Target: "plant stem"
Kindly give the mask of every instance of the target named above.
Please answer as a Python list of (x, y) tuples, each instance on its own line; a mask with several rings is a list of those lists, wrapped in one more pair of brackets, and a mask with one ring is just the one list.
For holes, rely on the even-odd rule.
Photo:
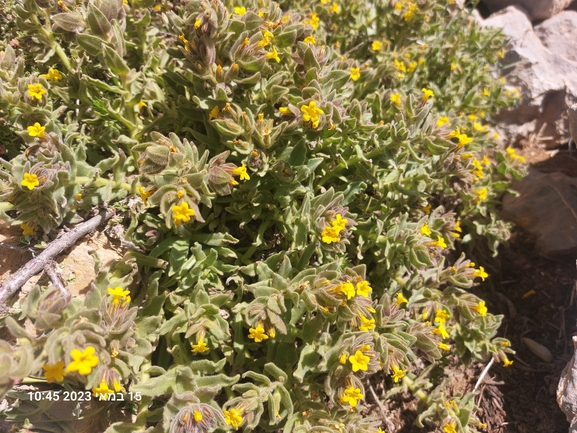
[[(50, 30), (45, 28), (41, 26), (36, 16), (32, 15), (30, 18), (32, 22), (38, 26), (38, 32), (48, 39), (51, 48), (53, 48), (60, 59), (63, 65), (69, 73), (73, 72), (73, 68), (67, 56), (62, 47), (56, 40)], [(50, 21), (50, 17), (48, 12), (46, 12), (46, 18), (47, 26), (49, 26)]]
[[(125, 182), (118, 182), (111, 180), (103, 178), (96, 178), (91, 185), (98, 187), (102, 187), (112, 183), (114, 188), (119, 188), (125, 190), (129, 192), (133, 192), (131, 185)], [(77, 176), (74, 183), (82, 185), (87, 183), (94, 179), (86, 176)]]

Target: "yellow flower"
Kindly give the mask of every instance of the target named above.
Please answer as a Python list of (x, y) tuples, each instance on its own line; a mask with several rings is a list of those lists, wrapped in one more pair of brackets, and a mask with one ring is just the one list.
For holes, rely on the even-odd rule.
[(449, 337), (449, 335), (445, 327), (444, 322), (443, 322), (439, 324), (438, 328), (432, 330), (432, 333), (436, 335), (441, 335), (442, 338), (445, 339)]
[(393, 379), (395, 383), (396, 383), (405, 376), (406, 370), (403, 370), (399, 369), (396, 365), (393, 365), (393, 373), (391, 376)]
[(420, 232), (420, 233), (426, 236), (430, 236), (432, 233), (428, 225), (429, 224), (425, 224), (421, 227)]
[(484, 281), (489, 275), (487, 274), (482, 266), (480, 266), (478, 270), (477, 268), (474, 273), (474, 278), (479, 277)]
[(404, 297), (402, 293), (397, 293), (397, 298), (396, 303), (399, 307), (404, 303), (408, 303), (408, 300)]
[(373, 41), (371, 47), (373, 51), (380, 51), (382, 48), (382, 43), (379, 41)]
[(202, 21), (199, 19), (197, 19), (194, 24), (194, 28), (196, 29), (200, 28), (201, 24), (202, 26)]
[(24, 172), (24, 178), (22, 182), (21, 181), (21, 185), (26, 187), (30, 190), (32, 190), (37, 186), (38, 186), (40, 182), (39, 181), (36, 174), (31, 174), (26, 172), (25, 174)]
[(211, 120), (217, 118), (219, 113), (219, 108), (220, 107), (216, 106), (209, 112), (209, 117), (208, 115), (209, 120)]
[(234, 408), (233, 408), (229, 410), (231, 411), (224, 411), (225, 420), (227, 424), (232, 426), (234, 429), (238, 429), (242, 423), (243, 422), (243, 418), (241, 415), (242, 411)]
[(197, 422), (198, 422), (202, 421), (203, 417), (201, 412), (197, 410), (196, 409), (193, 413), (194, 420)]
[(486, 88), (484, 88), (483, 91), (483, 96), (489, 96), (490, 94), (489, 90)]
[(301, 107), (301, 112), (305, 114), (303, 114), (303, 121), (307, 122), (311, 122), (312, 127), (316, 129), (319, 125), (320, 121), (318, 116), (325, 113), (322, 109), (318, 108), (315, 101), (311, 101), (308, 105), (306, 104)]
[(364, 280), (356, 284), (357, 295), (360, 296), (367, 298), (369, 297), (369, 293), (372, 292), (372, 288), (370, 286), (368, 281)]
[(451, 349), (451, 346), (447, 344), (443, 343), (438, 343), (438, 346), (441, 350), (448, 351)]
[(503, 48), (502, 47), (500, 51), (498, 51), (497, 56), (501, 58), (504, 58), (505, 54), (505, 49)]
[(246, 8), (244, 7), (235, 7), (234, 9), (234, 13), (240, 16), (243, 16), (246, 12)]
[(232, 173), (235, 175), (236, 175), (240, 176), (240, 180), (250, 180), (250, 177), (248, 173), (247, 174), (247, 169), (245, 165), (243, 163), (242, 166), (237, 168), (233, 169)]
[(472, 307), (472, 309), (478, 312), (480, 316), (485, 317), (487, 313), (488, 310), (486, 306), (485, 305), (485, 301), (480, 301), (476, 306)]
[(398, 106), (402, 105), (401, 104), (401, 98), (399, 93), (393, 93), (390, 98), (390, 100)]
[(343, 353), (339, 358), (339, 362), (344, 365), (345, 363), (346, 365), (347, 357), (347, 353)]
[(455, 428), (453, 423), (447, 423), (443, 428), (443, 432), (446, 433), (457, 433), (457, 432)]
[(274, 37), (274, 34), (267, 30), (264, 30), (263, 33), (263, 38), (259, 43), (258, 45), (263, 48), (269, 45)]
[(353, 373), (360, 370), (364, 371), (368, 371), (368, 364), (370, 361), (370, 357), (366, 355), (361, 351), (357, 350), (353, 356), (352, 354), (349, 358), (350, 363), (351, 361)]
[(404, 62), (398, 60), (394, 60), (394, 65), (396, 68), (398, 70), (402, 72), (406, 72), (406, 67), (404, 63)]
[(402, 3), (399, 0), (395, 5), (395, 9), (397, 10), (401, 10), (403, 7)]
[(332, 12), (336, 14), (338, 14), (340, 12), (340, 8), (338, 4), (336, 2), (332, 4), (332, 6), (328, 9)]
[(23, 231), (22, 235), (25, 236), (32, 235), (30, 236), (35, 236), (37, 232), (37, 226), (28, 224), (29, 223), (24, 223), (20, 225), (20, 227)]
[(505, 358), (503, 362), (503, 366), (506, 367), (508, 367), (512, 365), (514, 361), (510, 360), (507, 358)]
[(454, 230), (457, 232), (461, 233), (462, 231), (460, 220), (457, 220), (455, 224)]
[(58, 70), (53, 68), (49, 68), (49, 73), (40, 75), (42, 77), (48, 80), (52, 80), (56, 82), (57, 82), (63, 78), (61, 74)]
[(344, 392), (344, 394), (340, 396), (340, 403), (344, 405), (348, 403), (352, 407), (356, 407), (358, 400), (363, 400), (364, 396), (361, 392), (360, 388), (354, 388), (353, 386), (349, 386)]
[(207, 346), (203, 336), (201, 336), (198, 340), (197, 338), (197, 343), (193, 345), (192, 346), (192, 353), (203, 353), (209, 350), (208, 346)]
[(342, 231), (343, 230), (346, 228), (346, 224), (348, 223), (348, 220), (342, 218), (341, 214), (337, 214), (335, 217), (335, 220), (332, 221), (331, 224), (334, 228), (337, 228)]
[(114, 392), (109, 388), (107, 383), (103, 379), (100, 383), (99, 387), (96, 387), (92, 388), (92, 392), (94, 397), (98, 397), (102, 402), (102, 400), (107, 401), (108, 399), (109, 394), (113, 394)]
[(443, 309), (441, 309), (436, 311), (434, 322), (437, 323), (446, 323), (446, 320), (450, 318), (450, 314), (445, 310)]
[(413, 61), (411, 62), (410, 62), (407, 68), (408, 72), (412, 72), (416, 69), (417, 65), (417, 62)]
[(310, 35), (311, 36), (307, 36), (303, 41), (305, 43), (311, 45), (315, 45), (316, 43), (316, 38), (314, 36)]
[(449, 134), (449, 138), (457, 138), (458, 140), (458, 148), (462, 148), (464, 145), (468, 144), (473, 140), (465, 134), (461, 134), (459, 127), (456, 127), (455, 131), (454, 131)]
[(448, 123), (449, 122), (449, 118), (445, 116), (441, 116), (438, 120), (436, 124), (437, 129), (438, 128)]
[(443, 238), (439, 236), (437, 237), (437, 241), (430, 242), (429, 245), (433, 246), (437, 246), (443, 249), (447, 248), (444, 238)]
[(360, 318), (363, 325), (359, 326), (359, 330), (364, 331), (369, 331), (375, 328), (375, 320), (373, 319), (368, 319), (363, 315), (361, 314)]
[(317, 14), (312, 12), (310, 22), (311, 27), (316, 30), (319, 26), (320, 20)]
[(60, 361), (55, 364), (51, 365), (45, 364), (43, 368), (44, 370), (44, 375), (46, 378), (48, 383), (52, 383), (54, 381), (60, 382), (63, 381), (65, 373), (64, 368), (64, 361)]
[(338, 291), (346, 295), (347, 299), (348, 300), (355, 296), (355, 290), (353, 284), (348, 281), (345, 283), (341, 283), (338, 289)]
[(477, 131), (482, 132), (487, 130), (487, 126), (485, 125), (481, 125), (480, 123), (476, 122), (475, 122), (473, 126), (473, 129)]
[(354, 67), (350, 69), (350, 76), (353, 81), (357, 81), (359, 79), (361, 75), (360, 73), (360, 69), (356, 67)]
[(409, 21), (411, 20), (413, 16), (415, 11), (417, 10), (417, 6), (413, 3), (411, 2), (407, 11), (404, 15), (403, 17), (405, 21)]
[(87, 346), (82, 352), (76, 348), (71, 351), (71, 356), (73, 360), (67, 367), (67, 370), (70, 372), (78, 371), (79, 374), (84, 375), (89, 375), (94, 367), (99, 364), (99, 358), (94, 354), (96, 349), (92, 346)]
[(482, 201), (487, 199), (488, 191), (486, 187), (483, 188), (475, 191), (475, 194), (478, 195), (478, 199), (477, 202)]
[(114, 379), (113, 382), (113, 388), (115, 392), (119, 392), (123, 390), (123, 388), (120, 382), (116, 379)]
[(138, 110), (140, 110), (145, 107), (147, 107), (147, 104), (143, 101), (139, 101), (138, 106), (137, 104)]
[(28, 84), (27, 88), (28, 86), (29, 95), (32, 99), (36, 98), (37, 100), (41, 100), (44, 94), (46, 94), (46, 91), (43, 86), (39, 83), (34, 83), (36, 84)]
[(186, 202), (184, 202), (180, 205), (174, 205), (171, 209), (173, 213), (173, 219), (176, 226), (179, 226), (183, 222), (188, 222), (192, 219), (190, 218), (195, 215), (195, 211), (189, 208), (189, 204)]
[(109, 287), (107, 290), (108, 292), (113, 298), (111, 303), (117, 305), (121, 302), (119, 301), (125, 299), (129, 296), (130, 292), (129, 290), (125, 290), (121, 287), (117, 287), (113, 289)]
[(138, 190), (139, 192), (139, 194), (145, 205), (147, 205), (147, 199), (152, 195), (152, 191), (148, 191), (142, 186), (140, 186)]
[(289, 108), (287, 107), (281, 107), (280, 106), (279, 111), (282, 115), (287, 115), (291, 114), (291, 112)]
[(328, 244), (333, 243), (337, 243), (341, 241), (339, 234), (341, 230), (340, 231), (338, 227), (326, 226), (323, 230), (321, 234), (321, 237), (322, 241)]
[(426, 102), (429, 98), (434, 97), (434, 92), (431, 90), (426, 88), (422, 88), (423, 96), (422, 98), (423, 102)]
[(278, 54), (279, 54), (276, 48), (276, 47), (273, 46), (272, 49), (274, 51), (268, 52), (266, 54), (267, 59), (272, 59), (276, 61), (278, 63), (280, 63), (280, 58)]
[(482, 164), (483, 164), (487, 166), (490, 166), (491, 164), (490, 160), (488, 159), (486, 155), (483, 157)]
[(250, 328), (249, 330), (249, 334), (248, 338), (253, 339), (254, 339), (255, 342), (259, 343), (269, 338), (269, 337), (265, 332), (264, 328), (260, 325), (259, 325), (255, 328)]

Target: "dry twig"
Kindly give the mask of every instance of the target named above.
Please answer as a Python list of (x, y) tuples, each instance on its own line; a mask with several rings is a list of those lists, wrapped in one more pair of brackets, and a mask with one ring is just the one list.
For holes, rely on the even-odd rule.
[(50, 261), (74, 244), (79, 239), (96, 229), (99, 225), (105, 222), (113, 216), (112, 212), (104, 211), (98, 215), (85, 222), (78, 225), (68, 232), (51, 242), (45, 250), (26, 264), (12, 277), (10, 281), (0, 288), (0, 314), (5, 314), (8, 310), (7, 301), (33, 276), (39, 273), (47, 264)]

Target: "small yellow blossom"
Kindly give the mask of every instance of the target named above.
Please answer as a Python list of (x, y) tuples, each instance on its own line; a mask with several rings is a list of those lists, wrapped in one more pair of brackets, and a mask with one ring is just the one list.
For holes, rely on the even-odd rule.
[(354, 355), (349, 356), (349, 360), (351, 363), (353, 372), (362, 371), (368, 371), (368, 364), (370, 361), (370, 357), (366, 355), (361, 351), (357, 350)]
[(79, 374), (84, 375), (89, 375), (94, 367), (98, 365), (99, 361), (98, 357), (94, 354), (96, 349), (92, 346), (87, 346), (82, 352), (76, 348), (71, 351), (71, 356), (73, 360), (67, 367), (67, 370), (70, 372), (78, 371)]
[(476, 190), (475, 193), (478, 197), (478, 200), (476, 201), (483, 201), (487, 199), (488, 195), (488, 191), (486, 187), (484, 187), (479, 190)]
[(367, 319), (362, 313), (360, 317), (362, 324), (363, 325), (359, 326), (359, 330), (364, 331), (369, 331), (374, 329), (375, 327), (375, 319)]
[(457, 433), (457, 432), (453, 423), (447, 423), (443, 428), (443, 432), (446, 433)]
[(373, 41), (371, 45), (372, 50), (375, 51), (380, 51), (382, 48), (382, 42), (378, 41)]
[(408, 299), (405, 298), (402, 293), (397, 293), (397, 296), (396, 303), (399, 308), (403, 303), (408, 303)]
[(350, 69), (350, 78), (354, 81), (356, 81), (361, 77), (360, 70), (358, 67), (354, 67)]
[(217, 118), (219, 113), (219, 108), (220, 107), (216, 106), (209, 112), (209, 117), (208, 115), (209, 120), (211, 120)]
[(396, 383), (405, 376), (406, 370), (399, 369), (398, 366), (394, 365), (393, 366), (393, 373), (391, 376), (393, 379), (395, 383)]
[(37, 186), (40, 184), (36, 174), (31, 174), (26, 172), (25, 174), (24, 172), (24, 178), (22, 182), (21, 181), (21, 185), (26, 187), (30, 190), (32, 190)]
[(411, 62), (410, 62), (407, 68), (408, 72), (412, 72), (416, 69), (417, 65), (417, 62), (413, 61)]
[(422, 207), (421, 209), (425, 214), (429, 215), (431, 211), (432, 207), (432, 205), (431, 204), (427, 204), (427, 205)]
[(130, 292), (129, 290), (125, 290), (121, 287), (120, 287), (113, 288), (108, 288), (107, 290), (109, 294), (113, 297), (112, 302), (112, 304), (117, 305), (121, 302), (120, 301), (125, 299), (129, 296)]
[(243, 16), (246, 12), (246, 8), (244, 7), (235, 7), (234, 9), (234, 13), (240, 16)]
[(445, 310), (444, 309), (440, 309), (436, 311), (434, 322), (437, 323), (446, 323), (446, 320), (450, 318), (450, 314)]
[(202, 23), (203, 22), (199, 19), (197, 19), (196, 21), (195, 19), (194, 27), (195, 29), (199, 29), (201, 27)]
[(63, 78), (61, 73), (56, 69), (52, 68), (49, 68), (49, 73), (40, 75), (42, 77), (48, 80), (52, 80), (56, 82), (57, 82)]
[(320, 19), (316, 13), (312, 13), (311, 15), (310, 22), (311, 28), (312, 26), (314, 30), (317, 30), (319, 26), (320, 20)]
[(482, 164), (483, 164), (487, 166), (490, 166), (491, 165), (491, 161), (488, 159), (486, 155), (483, 157)]
[(35, 236), (37, 232), (37, 226), (28, 224), (29, 223), (24, 223), (20, 225), (20, 227), (23, 231), (22, 235), (25, 236), (32, 235), (30, 236)]
[(109, 395), (114, 393), (108, 386), (107, 382), (103, 380), (100, 383), (99, 387), (96, 387), (92, 388), (92, 393), (94, 397), (98, 397), (100, 401), (107, 401), (109, 397)]
[(259, 343), (269, 338), (269, 337), (265, 332), (264, 328), (260, 325), (259, 325), (255, 328), (250, 328), (249, 330), (249, 334), (248, 338), (253, 339), (254, 339), (255, 342)]
[(188, 222), (192, 219), (190, 218), (195, 215), (195, 211), (189, 208), (189, 204), (186, 202), (184, 202), (180, 205), (173, 205), (171, 209), (173, 213), (173, 219), (176, 226), (179, 226), (183, 222)]
[(323, 230), (321, 234), (321, 237), (322, 241), (328, 244), (333, 243), (337, 243), (341, 241), (340, 236), (340, 230), (336, 227), (330, 226), (326, 226)]
[(312, 127), (315, 129), (319, 126), (320, 121), (318, 116), (325, 113), (322, 109), (318, 108), (315, 101), (311, 101), (308, 105), (306, 104), (301, 107), (301, 112), (304, 113), (302, 117), (303, 117), (303, 121), (307, 122), (311, 122)]
[(64, 380), (65, 371), (64, 368), (64, 361), (60, 361), (55, 364), (51, 365), (45, 364), (43, 368), (44, 370), (44, 375), (46, 378), (48, 383), (51, 383), (55, 381), (60, 382)]
[(28, 84), (28, 87), (29, 95), (32, 99), (36, 98), (37, 100), (41, 100), (44, 94), (46, 94), (46, 90), (44, 89), (43, 85), (39, 83), (34, 83), (36, 84)]
[(409, 21), (413, 18), (413, 16), (417, 9), (417, 6), (413, 3), (411, 2), (407, 11), (403, 16), (404, 20), (408, 22)]
[(201, 422), (203, 418), (202, 413), (200, 411), (196, 410), (193, 413), (194, 420), (197, 422)]
[(429, 227), (427, 223), (421, 227), (420, 232), (422, 234), (429, 237), (432, 233), (432, 232)]
[(444, 238), (443, 238), (439, 236), (437, 237), (437, 241), (430, 242), (429, 245), (439, 247), (443, 249), (447, 248), (447, 244), (445, 242)]
[(345, 365), (347, 360), (348, 354), (346, 352), (342, 354), (339, 358), (340, 365), (341, 364)]
[[(465, 134), (460, 132), (460, 131), (459, 127), (456, 127), (455, 131), (454, 131), (449, 134), (449, 138), (457, 138), (458, 140), (458, 148), (461, 148), (472, 141), (472, 138), (469, 137)], [(466, 128), (462, 128), (463, 130)]]
[(507, 358), (505, 358), (503, 362), (503, 366), (506, 367), (508, 367), (512, 365), (514, 361), (510, 360)]
[(191, 348), (192, 353), (203, 353), (209, 350), (209, 349), (204, 339), (204, 336), (201, 336), (201, 337), (197, 339), (197, 343), (193, 345), (192, 346), (192, 350)]
[(360, 296), (367, 298), (369, 297), (369, 293), (372, 292), (372, 288), (370, 286), (368, 281), (364, 280), (356, 284), (357, 295)]
[(448, 123), (449, 122), (449, 118), (445, 116), (440, 116), (436, 124), (437, 129), (438, 128)]
[(503, 48), (502, 47), (500, 51), (498, 51), (497, 56), (500, 58), (504, 58), (505, 54), (505, 49)]
[(485, 125), (481, 125), (480, 123), (476, 122), (475, 122), (473, 126), (473, 129), (479, 132), (483, 132), (487, 130), (487, 126)]
[(462, 233), (461, 223), (460, 220), (457, 220), (455, 224), (454, 230), (459, 233)]
[(276, 48), (276, 47), (273, 46), (271, 52), (267, 52), (266, 55), (267, 59), (272, 59), (276, 61), (278, 63), (280, 63), (280, 59), (281, 60), (278, 54), (279, 54)]
[(247, 169), (245, 165), (243, 163), (242, 166), (236, 168), (232, 171), (234, 175), (236, 175), (240, 176), (240, 180), (250, 180), (250, 177), (248, 173), (247, 174)]
[(346, 295), (347, 299), (348, 300), (355, 296), (355, 290), (353, 284), (348, 281), (344, 283), (341, 283), (338, 289), (338, 291)]
[(436, 335), (441, 335), (443, 339), (445, 339), (449, 337), (449, 335), (445, 327), (445, 326), (444, 322), (443, 322), (439, 324), (438, 328), (432, 330), (432, 333)]
[(431, 90), (426, 88), (422, 88), (423, 96), (422, 98), (423, 102), (426, 102), (429, 98), (434, 97), (434, 92)]
[(279, 111), (282, 115), (287, 115), (291, 114), (291, 112), (289, 108), (287, 107), (281, 107), (280, 106)]
[(485, 305), (485, 301), (480, 301), (476, 306), (472, 307), (472, 309), (478, 312), (480, 316), (485, 317), (487, 313), (488, 310), (486, 306)]
[(139, 101), (138, 106), (137, 104), (138, 110), (140, 110), (145, 107), (147, 107), (147, 106), (146, 102), (143, 101)]
[(478, 270), (477, 268), (474, 273), (474, 278), (479, 277), (484, 281), (489, 275), (487, 274), (482, 266), (480, 266)]
[(400, 2), (402, 1), (398, 1), (395, 5), (395, 9), (397, 10), (401, 10), (403, 7), (402, 3)]
[(316, 44), (316, 38), (314, 36), (310, 35), (311, 36), (307, 36), (303, 41), (305, 44), (314, 45)]
[(393, 93), (390, 98), (390, 100), (398, 106), (402, 105), (401, 104), (401, 97), (399, 93)]
[(489, 90), (486, 88), (484, 88), (483, 91), (483, 96), (489, 96), (490, 94)]
[(358, 401), (363, 399), (364, 395), (361, 392), (360, 388), (354, 388), (353, 386), (349, 386), (344, 392), (344, 394), (340, 396), (340, 403), (344, 405), (348, 403), (352, 407), (356, 407)]
[(274, 34), (267, 30), (264, 30), (263, 33), (263, 38), (259, 43), (258, 45), (263, 48), (269, 45), (274, 37)]
[(338, 4), (335, 2), (334, 2), (329, 9), (332, 12), (336, 14), (338, 14), (340, 12), (340, 8)]
[(138, 188), (139, 194), (145, 205), (147, 205), (147, 200), (152, 194), (152, 190), (147, 190), (142, 186), (141, 186)]
[(228, 425), (232, 426), (234, 429), (238, 429), (240, 427), (244, 420), (242, 416), (241, 415), (242, 411), (234, 408), (233, 408), (228, 411), (224, 411), (225, 421)]
[(447, 351), (451, 350), (451, 346), (447, 344), (440, 342), (439, 344), (438, 342), (438, 347), (442, 350)]

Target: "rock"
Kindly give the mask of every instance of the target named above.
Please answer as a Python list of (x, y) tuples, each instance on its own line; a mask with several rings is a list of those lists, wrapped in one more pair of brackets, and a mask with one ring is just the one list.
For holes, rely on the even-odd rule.
[[(501, 126), (506, 138), (514, 145), (533, 136), (537, 136), (546, 147), (551, 149), (568, 142), (569, 130), (566, 109), (577, 101), (577, 62), (563, 55), (570, 49), (571, 43), (567, 42), (557, 51), (556, 40), (561, 37), (568, 39), (572, 38), (577, 40), (577, 27), (571, 28), (571, 34), (556, 32), (553, 25), (548, 25), (547, 21), (539, 26), (539, 32), (552, 49), (547, 48), (534, 30), (528, 16), (519, 8), (511, 6), (479, 22), (482, 26), (500, 28), (509, 40), (505, 57), (502, 62), (502, 74), (506, 76), (509, 83), (517, 87), (522, 92), (522, 98), (517, 108), (500, 112), (495, 119)], [(569, 24), (574, 17), (572, 10), (561, 16), (561, 22)]]
[(546, 48), (574, 62), (577, 62), (577, 11), (571, 10), (566, 10), (555, 16), (534, 27), (534, 31)]
[(518, 6), (526, 10), (529, 18), (532, 21), (549, 18), (561, 12), (571, 4), (572, 0), (483, 0), (483, 2), (488, 9), (492, 12), (496, 12), (510, 6)]
[(561, 374), (557, 390), (557, 401), (559, 406), (566, 416), (568, 421), (571, 423), (569, 433), (577, 433), (577, 359), (575, 355), (577, 352), (577, 336), (573, 336), (574, 353), (571, 359), (565, 367)]
[(577, 252), (577, 179), (561, 172), (542, 173), (531, 167), (527, 176), (521, 180), (513, 183), (512, 189), (520, 193), (518, 197), (509, 195), (504, 198), (502, 216), (513, 221), (536, 238), (536, 248), (540, 254), (549, 257), (571, 254)]

